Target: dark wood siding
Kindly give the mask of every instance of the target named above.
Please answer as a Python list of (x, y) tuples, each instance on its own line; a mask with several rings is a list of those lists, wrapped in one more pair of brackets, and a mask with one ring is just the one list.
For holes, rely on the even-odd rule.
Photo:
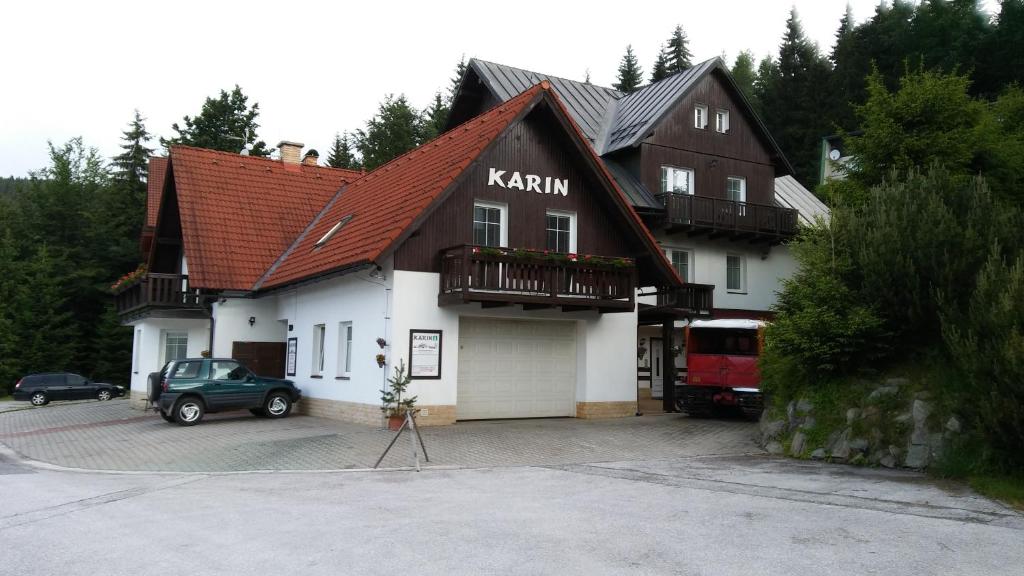
[[(726, 176), (737, 176), (747, 178), (747, 202), (772, 204), (774, 199), (774, 170), (769, 150), (741, 103), (731, 92), (717, 72), (706, 76), (676, 107), (641, 146), (640, 180), (653, 192), (660, 192), (661, 179), (660, 166), (667, 165), (694, 169), (696, 195), (725, 198)], [(729, 110), (730, 128), (726, 135), (715, 131), (715, 112), (719, 109)], [(708, 125), (704, 130), (694, 127), (694, 108), (698, 103), (708, 107)]]
[[(635, 258), (642, 249), (638, 240), (630, 241), (633, 235), (623, 229), (626, 225), (607, 193), (590, 179), (589, 172), (577, 156), (578, 152), (560, 129), (551, 112), (540, 105), (530, 115), (507, 131), (489, 152), (472, 166), (452, 193), (395, 252), (395, 269), (419, 271), (438, 271), (439, 250), (456, 245), (472, 243), (473, 204), (475, 200), (499, 202), (508, 205), (508, 247), (542, 250), (546, 248), (546, 210), (562, 210), (576, 213), (577, 233), (577, 253)], [(487, 186), (490, 167), (506, 171), (505, 180), (515, 171), (544, 177), (567, 178), (570, 185), (566, 196)]]
[(770, 165), (761, 164), (707, 155), (692, 151), (642, 144), (641, 180), (648, 189), (655, 193), (661, 192), (661, 166), (672, 166), (692, 169), (694, 173), (695, 195), (722, 198), (726, 198), (726, 177), (733, 176), (746, 178), (747, 191), (746, 195), (747, 203), (772, 204), (774, 199), (774, 168)]

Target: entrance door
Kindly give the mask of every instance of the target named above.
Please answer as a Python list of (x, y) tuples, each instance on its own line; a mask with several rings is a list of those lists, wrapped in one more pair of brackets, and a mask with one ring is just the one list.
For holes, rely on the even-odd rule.
[(232, 348), (232, 358), (238, 360), (256, 375), (277, 378), (285, 378), (286, 342), (248, 342), (234, 341)]
[(576, 324), (571, 321), (541, 321), (462, 317), (460, 321), (457, 396), (457, 418), (461, 420), (476, 419), (574, 416), (576, 379)]

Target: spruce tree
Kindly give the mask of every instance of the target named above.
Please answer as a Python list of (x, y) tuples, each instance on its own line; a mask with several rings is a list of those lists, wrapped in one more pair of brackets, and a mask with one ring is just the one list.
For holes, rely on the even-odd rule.
[(362, 158), (363, 164), (367, 170), (372, 170), (386, 163), (396, 157), (416, 147), (421, 141), (421, 130), (419, 114), (408, 102), (404, 94), (398, 96), (388, 95), (380, 105), (377, 114), (367, 122), (366, 130), (359, 129), (355, 134), (356, 146)]
[(637, 89), (643, 81), (643, 73), (637, 59), (632, 50), (631, 45), (628, 45), (618, 69), (618, 81), (612, 86), (616, 89), (622, 92), (628, 93)]
[[(24, 292), (28, 289), (23, 279), (24, 263), (19, 256), (14, 234), (10, 228), (0, 230), (0, 302), (4, 303), (0, 308), (0, 395), (5, 395), (10, 392), (18, 378), (25, 374), (22, 360), (24, 348), (20, 339), (25, 335), (23, 330), (32, 330), (31, 326), (17, 325), (20, 317), (16, 316), (16, 304), (25, 300)], [(5, 203), (0, 205), (0, 223), (10, 220), (14, 215), (13, 207)]]
[(447, 107), (451, 106), (458, 91), (467, 68), (464, 54), (455, 68), (454, 73), (450, 81), (448, 90), (447, 99), (445, 103)]
[(752, 52), (748, 50), (744, 50), (738, 54), (731, 69), (731, 73), (735, 82), (748, 100), (752, 102), (754, 99), (754, 85), (756, 80), (755, 61)]
[(447, 121), (449, 113), (449, 107), (442, 98), (441, 93), (437, 91), (433, 100), (427, 108), (423, 110), (422, 117), (420, 121), (422, 130), (421, 141), (424, 142), (434, 139), (444, 131)]
[(346, 132), (343, 134), (336, 134), (333, 141), (327, 160), (327, 165), (331, 167), (354, 170), (359, 168), (359, 163), (352, 150), (352, 145), (349, 134)]
[(161, 144), (166, 147), (176, 144), (181, 144), (229, 152), (238, 152), (245, 147), (252, 156), (265, 156), (270, 153), (265, 142), (257, 137), (259, 104), (248, 105), (248, 98), (237, 84), (230, 93), (222, 89), (216, 99), (208, 97), (202, 107), (200, 114), (194, 117), (184, 116), (184, 127), (176, 123), (171, 126), (178, 135), (169, 139), (161, 139)]
[(56, 258), (46, 244), (41, 244), (24, 265), (25, 271), (24, 280), (25, 290), (19, 291), (13, 303), (14, 328), (19, 334), (18, 352), (21, 363), (20, 369), (25, 372), (80, 370), (83, 364), (76, 362), (77, 343), (88, 339), (81, 323), (74, 322), (64, 284), (70, 262), (64, 258)]
[(655, 62), (652, 69), (651, 82), (656, 82), (668, 76), (669, 75), (668, 68), (668, 63), (664, 47), (662, 47), (659, 51)]
[(864, 48), (858, 37), (851, 7), (848, 5), (835, 35), (835, 43), (829, 57), (833, 67), (827, 88), (832, 99), (830, 121), (837, 129), (853, 131), (856, 124), (854, 106), (864, 89), (864, 74), (860, 68), (863, 55), (857, 52)]
[(677, 25), (668, 41), (665, 51), (667, 70), (669, 74), (677, 73), (692, 66), (691, 60), (692, 55), (688, 48), (688, 39), (681, 25)]
[(129, 124), (129, 128), (123, 132), (121, 148), (125, 151), (112, 159), (115, 180), (122, 182), (141, 196), (145, 195), (148, 172), (148, 160), (154, 149), (146, 145), (152, 138), (144, 126), (144, 119), (136, 108), (133, 119)]

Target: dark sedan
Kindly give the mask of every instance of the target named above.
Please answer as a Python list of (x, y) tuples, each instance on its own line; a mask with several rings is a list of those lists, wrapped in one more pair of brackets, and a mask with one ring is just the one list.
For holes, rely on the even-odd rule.
[(70, 373), (41, 373), (28, 375), (17, 382), (13, 395), (14, 399), (28, 401), (37, 406), (42, 406), (54, 400), (67, 400), (90, 399), (107, 400), (124, 395), (124, 388), (116, 385), (95, 382), (78, 374)]

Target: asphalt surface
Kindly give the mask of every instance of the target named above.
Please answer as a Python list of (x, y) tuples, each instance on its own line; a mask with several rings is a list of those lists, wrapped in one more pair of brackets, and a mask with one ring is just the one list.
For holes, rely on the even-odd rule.
[(51, 470), (20, 460), (6, 448), (0, 452), (0, 538), (6, 543), (0, 574), (36, 575), (297, 574), (679, 574), (692, 575), (893, 574), (1019, 575), (1024, 561), (1024, 517), (958, 487), (942, 487), (912, 473), (870, 470), (750, 456), (701, 457), (610, 463), (411, 471), (194, 474), (125, 474)]

